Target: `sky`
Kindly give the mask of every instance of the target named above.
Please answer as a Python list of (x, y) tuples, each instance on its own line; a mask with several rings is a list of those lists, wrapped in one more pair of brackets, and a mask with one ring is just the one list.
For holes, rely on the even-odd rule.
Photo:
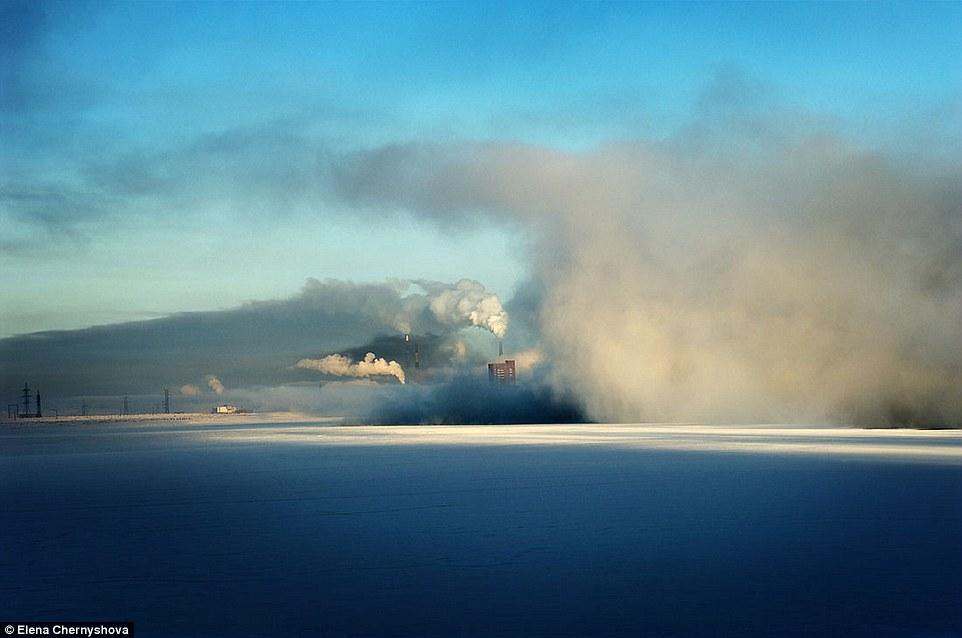
[[(686, 124), (706, 87), (720, 74), (738, 74), (786, 96), (798, 107), (846, 120), (869, 136), (885, 137), (887, 129), (919, 110), (957, 103), (962, 75), (962, 8), (957, 4), (890, 4), (372, 3), (9, 3), (4, 3), (3, 63), (2, 283), (7, 301), (0, 312), (0, 335), (79, 327), (183, 311), (231, 307), (245, 300), (293, 295), (307, 277), (379, 280), (391, 276), (452, 280), (471, 276), (506, 296), (525, 275), (524, 247), (509, 227), (440, 228), (400, 213), (391, 223), (373, 225), (325, 197), (322, 185), (308, 185), (326, 153), (394, 142), (509, 139), (561, 148), (588, 148), (614, 138), (668, 137)], [(235, 192), (246, 171), (261, 179), (292, 179), (291, 191), (249, 198)], [(186, 174), (145, 175), (157, 161), (191, 158)], [(235, 148), (211, 149), (219, 138), (227, 146), (238, 136)]]
[[(691, 224), (652, 226), (661, 210), (756, 209), (763, 220), (778, 225), (761, 202), (784, 196), (775, 218), (799, 207), (802, 231), (780, 226), (778, 233), (799, 233), (803, 244), (827, 230), (851, 226), (822, 218), (817, 205), (797, 202), (783, 193), (839, 167), (862, 167), (845, 187), (829, 181), (813, 181), (827, 202), (844, 191), (853, 210), (879, 209), (863, 185), (889, 185), (893, 174), (906, 190), (889, 194), (887, 202), (925, 201), (923, 213), (899, 209), (848, 273), (866, 271), (891, 236), (917, 238), (918, 255), (940, 259), (937, 275), (919, 265), (920, 276), (949, 281), (929, 324), (952, 355), (938, 370), (957, 374), (960, 343), (949, 327), (956, 315), (958, 192), (950, 187), (962, 138), (962, 3), (4, 3), (0, 6), (0, 338), (166, 318), (180, 313), (222, 312), (225, 321), (254, 301), (298, 304), (318, 291), (310, 281), (336, 281), (390, 287), (392, 281), (478, 282), (504, 305), (519, 308), (517, 346), (548, 353), (566, 339), (560, 336), (560, 316), (536, 300), (571, 295), (551, 273), (592, 272), (604, 250), (583, 257), (569, 236), (634, 254), (635, 246), (656, 236), (695, 255), (717, 254), (701, 244)], [(670, 276), (621, 259), (626, 278), (614, 296), (639, 302), (619, 315), (655, 307), (636, 282), (692, 282), (692, 270), (676, 267)], [(691, 336), (693, 292), (670, 307)], [(888, 353), (906, 351), (907, 328), (897, 326)], [(898, 324), (890, 309), (865, 311), (887, 327)], [(356, 347), (377, 336), (378, 329), (331, 348)], [(698, 179), (693, 199), (681, 201), (685, 179)], [(819, 295), (826, 295), (828, 276), (813, 278)], [(892, 285), (904, 298), (922, 288)], [(760, 372), (745, 371), (745, 383), (754, 388)], [(303, 356), (328, 354), (320, 347), (302, 349)], [(571, 384), (550, 374), (556, 392)], [(723, 231), (757, 214), (741, 213)], [(609, 211), (645, 210), (653, 201), (652, 215)], [(910, 227), (900, 214), (926, 220)], [(686, 257), (662, 256), (678, 266)], [(567, 221), (558, 225), (537, 210)]]

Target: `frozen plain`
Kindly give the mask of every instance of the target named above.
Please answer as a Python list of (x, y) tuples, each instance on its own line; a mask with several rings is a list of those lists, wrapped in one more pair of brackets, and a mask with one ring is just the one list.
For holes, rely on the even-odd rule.
[(0, 620), (133, 620), (139, 636), (904, 636), (935, 637), (962, 635), (962, 431), (612, 425), (354, 427), (315, 423), (244, 423), (211, 421), (0, 425)]

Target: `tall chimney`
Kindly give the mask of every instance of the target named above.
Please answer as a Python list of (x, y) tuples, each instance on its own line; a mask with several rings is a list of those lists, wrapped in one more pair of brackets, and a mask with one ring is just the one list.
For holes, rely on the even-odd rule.
[(499, 350), (498, 355), (499, 357), (503, 356), (503, 343), (500, 339), (498, 343), (499, 345)]

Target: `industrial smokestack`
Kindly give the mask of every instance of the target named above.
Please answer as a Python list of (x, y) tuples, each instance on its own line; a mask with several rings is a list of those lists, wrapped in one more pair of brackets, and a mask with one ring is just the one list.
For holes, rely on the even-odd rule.
[(503, 356), (503, 343), (500, 339), (497, 346), (499, 346), (498, 350), (498, 356), (501, 357)]

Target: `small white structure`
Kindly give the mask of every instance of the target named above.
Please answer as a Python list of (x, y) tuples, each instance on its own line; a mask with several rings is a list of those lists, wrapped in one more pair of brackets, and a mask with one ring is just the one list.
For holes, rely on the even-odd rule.
[(214, 411), (215, 413), (220, 414), (233, 414), (238, 412), (238, 408), (236, 406), (229, 404), (223, 404), (217, 406)]

